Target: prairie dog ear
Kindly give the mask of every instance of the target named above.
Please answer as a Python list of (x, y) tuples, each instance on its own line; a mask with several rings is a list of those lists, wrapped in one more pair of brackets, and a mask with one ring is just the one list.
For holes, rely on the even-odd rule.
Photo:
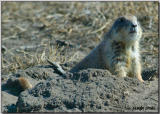
[(119, 23), (120, 22), (124, 22), (126, 20), (125, 17), (121, 16), (122, 17), (118, 18)]

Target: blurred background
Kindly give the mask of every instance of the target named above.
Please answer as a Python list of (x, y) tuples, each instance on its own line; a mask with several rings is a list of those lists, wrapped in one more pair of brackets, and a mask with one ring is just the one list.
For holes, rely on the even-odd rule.
[(72, 67), (85, 56), (95, 47), (97, 46), (102, 39), (105, 32), (107, 32), (112, 25), (115, 19), (122, 15), (129, 14), (136, 15), (142, 27), (143, 31), (143, 36), (141, 40), (141, 49), (143, 65), (143, 68), (158, 68), (158, 2), (2, 2), (1, 17), (1, 25), (2, 57), (2, 74), (5, 75), (15, 72), (20, 69), (26, 69), (26, 68), (41, 64), (47, 64), (46, 59), (50, 59), (52, 61), (57, 62), (62, 65), (65, 70), (69, 70)]

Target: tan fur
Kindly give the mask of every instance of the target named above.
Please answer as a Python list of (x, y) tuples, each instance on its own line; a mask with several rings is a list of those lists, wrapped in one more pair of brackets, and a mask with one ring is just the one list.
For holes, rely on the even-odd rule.
[(119, 17), (114, 23), (109, 32), (104, 35), (104, 39), (103, 40), (97, 47), (93, 49), (89, 55), (83, 59), (83, 60), (70, 70), (70, 72), (77, 72), (82, 69), (91, 68), (107, 69), (111, 71), (114, 74), (121, 77), (125, 77), (127, 76), (134, 77), (134, 76), (138, 78), (142, 83), (143, 81), (141, 74), (141, 65), (140, 58), (139, 45), (140, 39), (142, 35), (142, 31), (136, 17), (131, 15), (126, 15), (128, 16)]
[(32, 88), (32, 86), (29, 81), (25, 78), (24, 77), (20, 77), (19, 79), (18, 77), (18, 80), (20, 84), (23, 89), (24, 90)]

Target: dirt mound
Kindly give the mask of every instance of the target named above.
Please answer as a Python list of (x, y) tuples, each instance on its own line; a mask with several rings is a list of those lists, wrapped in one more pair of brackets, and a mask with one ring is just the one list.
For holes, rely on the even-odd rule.
[[(158, 62), (158, 45), (158, 1), (154, 2), (62, 2), (11, 2), (7, 2), (2, 2), (2, 70), (2, 112), (53, 112), (64, 112), (68, 111), (83, 112), (91, 112), (95, 111), (99, 112), (120, 111), (128, 112), (137, 111), (158, 111)], [(115, 19), (126, 14), (126, 13), (136, 15), (143, 29), (143, 37), (141, 38), (140, 45), (142, 64), (144, 72), (142, 74), (145, 83), (143, 84), (136, 79), (125, 77), (127, 78), (119, 78), (110, 74), (107, 70), (91, 69), (84, 70), (78, 73), (62, 75), (59, 74), (60, 68), (58, 71), (47, 63), (48, 59), (59, 64), (64, 71), (68, 71), (86, 56), (88, 55), (93, 48), (97, 46), (102, 39), (104, 34), (108, 31)], [(20, 85), (16, 82), (19, 77), (26, 77), (33, 86), (33, 89), (24, 91), (20, 89)]]
[[(18, 100), (11, 104), (3, 107), (3, 111), (8, 112), (114, 112), (123, 112), (140, 111), (144, 112), (145, 111), (158, 112), (158, 80), (152, 81), (145, 81), (145, 83), (141, 83), (135, 78), (130, 78), (128, 77), (124, 78), (120, 78), (113, 75), (107, 70), (95, 69), (91, 69), (83, 70), (77, 73), (71, 74), (73, 73), (66, 73), (66, 75), (59, 75), (54, 73), (53, 67), (47, 67), (41, 66), (37, 67), (30, 68), (24, 71), (19, 73), (18, 76), (22, 75), (27, 77), (28, 79), (32, 80), (32, 84), (35, 84), (33, 88), (29, 90), (24, 91), (17, 94)], [(36, 76), (43, 77), (44, 72), (48, 72), (45, 76), (46, 78), (38, 78), (33, 75), (37, 73), (36, 72), (40, 73)], [(6, 91), (13, 91), (11, 88)]]

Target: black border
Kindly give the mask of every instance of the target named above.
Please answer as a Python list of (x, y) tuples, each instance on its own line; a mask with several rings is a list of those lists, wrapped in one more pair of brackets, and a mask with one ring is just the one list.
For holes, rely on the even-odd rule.
[[(160, 75), (159, 76), (160, 68), (160, 60), (159, 55), (160, 57), (160, 50), (159, 52), (160, 46), (160, 22), (159, 23), (160, 15), (160, 1), (156, 0), (150, 1), (143, 0), (145, 1), (140, 0), (138, 1), (133, 1), (127, 0), (125, 1), (121, 0), (123, 1), (106, 0), (108, 1), (103, 0), (99, 0), (99, 1), (98, 0), (88, 1), (81, 1), (75, 0), (77, 1), (72, 0), (74, 1), (69, 0), (65, 1), (44, 1), (46, 0), (38, 1), (26, 1), (12, 0), (14, 1), (10, 0), (6, 0), (8, 1), (3, 0), (1, 2), (0, 0), (1, 4), (1, 9), (2, 7), (2, 2), (153, 2), (158, 2), (158, 36), (159, 42), (158, 53), (159, 51), (158, 56), (158, 87), (159, 89), (160, 79), (159, 81)], [(158, 112), (84, 112), (82, 113), (88, 114), (93, 113), (91, 114), (104, 113), (121, 114), (127, 113), (131, 114), (144, 113), (144, 114), (147, 113), (156, 114), (160, 114), (160, 106), (159, 102), (160, 104), (159, 98), (160, 100), (160, 90), (158, 90)], [(62, 114), (69, 113), (76, 114), (80, 114), (83, 112), (33, 112), (31, 113), (37, 114), (41, 113), (56, 114), (54, 113)], [(2, 93), (1, 96), (1, 110), (0, 112), (5, 114), (5, 112), (2, 112)], [(2, 69), (2, 57), (1, 59), (1, 67)], [(11, 113), (14, 114), (21, 114), (19, 113)], [(2, 41), (0, 38), (1, 42), (1, 46), (2, 45)], [(28, 113), (23, 113), (26, 114), (30, 114)], [(2, 16), (1, 19), (2, 21)], [(0, 52), (1, 54), (1, 49)], [(1, 69), (0, 71), (1, 74)], [(1, 27), (2, 28), (2, 24)], [(2, 29), (1, 30), (2, 33)], [(1, 13), (2, 15), (2, 12)]]

